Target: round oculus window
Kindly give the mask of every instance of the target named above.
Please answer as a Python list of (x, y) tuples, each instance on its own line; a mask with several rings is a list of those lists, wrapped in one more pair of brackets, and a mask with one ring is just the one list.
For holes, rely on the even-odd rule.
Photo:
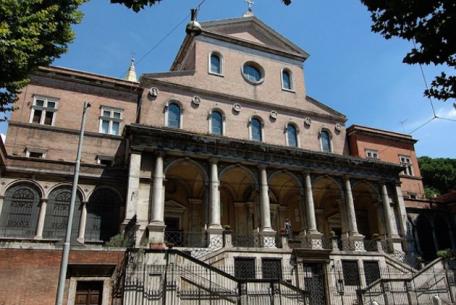
[(262, 82), (263, 80), (264, 75), (263, 74), (263, 70), (260, 66), (256, 64), (251, 62), (248, 62), (243, 65), (242, 72), (244, 78), (249, 82), (254, 84), (258, 84)]

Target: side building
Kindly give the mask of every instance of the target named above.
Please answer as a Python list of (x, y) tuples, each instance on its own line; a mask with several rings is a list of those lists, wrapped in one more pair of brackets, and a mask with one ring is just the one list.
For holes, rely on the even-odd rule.
[[(253, 16), (201, 23), (202, 31), (187, 33), (169, 72), (145, 73), (137, 83), (132, 64), (127, 81), (59, 67), (41, 68), (31, 76), (31, 82), (20, 95), (10, 122), (4, 147), (0, 147), (0, 304), (54, 304), (62, 240), (67, 220), (74, 161), (83, 103), (87, 100), (91, 105), (87, 120), (71, 255), (66, 287), (66, 305), (92, 304), (274, 304), (387, 304), (389, 296), (384, 282), (400, 282), (395, 299), (409, 300), (406, 281), (420, 283), (414, 291), (428, 287), (439, 288), (438, 296), (445, 301), (454, 297), (442, 287), (446, 273), (421, 273), (407, 263), (410, 207), (426, 204), (413, 148), (414, 140), (407, 136), (356, 126), (346, 129), (344, 115), (309, 96), (305, 87), (303, 63), (309, 57), (306, 52)], [(408, 147), (399, 153), (410, 159), (365, 158), (364, 149), (381, 150), (380, 146), (396, 149), (399, 142)], [(421, 303), (432, 298), (427, 292), (416, 297)], [(442, 268), (442, 262), (432, 262), (431, 268)]]

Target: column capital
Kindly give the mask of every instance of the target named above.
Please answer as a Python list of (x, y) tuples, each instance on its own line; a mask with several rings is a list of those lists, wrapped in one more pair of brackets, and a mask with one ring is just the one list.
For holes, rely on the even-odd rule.
[(349, 182), (352, 177), (348, 175), (343, 175), (342, 177), (344, 181), (347, 181), (348, 180)]
[(267, 164), (265, 163), (260, 163), (256, 166), (261, 170), (266, 170), (267, 168)]
[(210, 164), (217, 164), (220, 160), (217, 158), (211, 157), (213, 158), (209, 158), (209, 160), (208, 160)]

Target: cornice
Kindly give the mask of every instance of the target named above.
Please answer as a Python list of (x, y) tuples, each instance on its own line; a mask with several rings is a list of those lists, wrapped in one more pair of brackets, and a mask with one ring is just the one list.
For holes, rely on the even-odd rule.
[[(169, 88), (178, 89), (196, 94), (225, 100), (228, 102), (232, 103), (236, 102), (275, 110), (293, 114), (297, 113), (302, 115), (321, 118), (324, 119), (337, 122), (345, 123), (348, 119), (343, 115), (326, 115), (312, 111), (304, 110), (299, 108), (289, 107), (268, 102), (256, 100), (223, 93), (216, 91), (212, 91), (200, 88), (193, 87), (168, 81), (159, 80), (152, 78), (148, 78), (154, 76), (153, 74), (149, 75), (143, 75), (141, 85), (148, 88), (151, 85), (157, 85), (164, 86)], [(304, 103), (308, 103), (310, 101), (305, 100)]]

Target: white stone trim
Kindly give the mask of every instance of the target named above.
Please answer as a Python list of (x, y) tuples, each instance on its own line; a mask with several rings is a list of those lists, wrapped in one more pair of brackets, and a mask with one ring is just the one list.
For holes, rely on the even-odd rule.
[[(285, 67), (281, 69), (280, 80), (281, 78), (281, 87), (283, 91), (285, 91), (295, 93), (294, 78), (293, 73), (290, 68)], [(286, 72), (289, 74), (290, 82), (290, 88), (288, 88), (284, 87), (284, 83), (283, 78), (284, 72)]]
[(68, 291), (68, 298), (67, 305), (74, 305), (75, 303), (77, 284), (78, 281), (102, 281), (103, 283), (102, 301), (101, 304), (104, 305), (109, 305), (109, 304), (111, 293), (112, 288), (110, 282), (111, 282), (111, 278), (107, 277), (71, 277), (70, 280)]
[[(208, 60), (208, 74), (217, 76), (224, 77), (224, 58), (221, 52), (219, 51), (212, 51), (209, 53)], [(211, 71), (212, 66), (211, 61), (212, 54), (218, 56), (220, 64), (220, 73), (218, 73)]]

